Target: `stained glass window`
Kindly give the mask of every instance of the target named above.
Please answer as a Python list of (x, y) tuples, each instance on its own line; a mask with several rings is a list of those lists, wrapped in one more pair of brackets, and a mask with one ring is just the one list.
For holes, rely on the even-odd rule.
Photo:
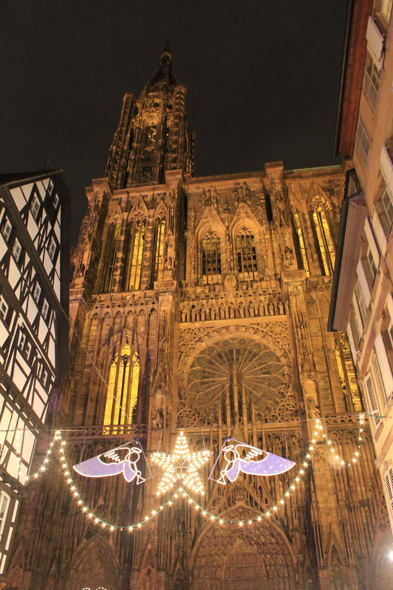
[(326, 212), (325, 210), (312, 213), (312, 217), (319, 247), (320, 257), (322, 261), (323, 271), (326, 276), (333, 274), (335, 262), (335, 247), (329, 222)]
[(124, 290), (129, 291), (139, 290), (140, 288), (142, 263), (145, 235), (145, 223), (139, 220), (128, 227), (126, 241), (125, 263), (123, 273), (123, 286)]
[(303, 231), (300, 219), (299, 213), (294, 213), (293, 217), (295, 230), (297, 235), (300, 254), (301, 260), (303, 267), (306, 272), (306, 276), (309, 277), (310, 275), (310, 271), (307, 256), (304, 238)]
[(238, 267), (238, 272), (242, 273), (251, 272), (257, 271), (257, 260), (256, 255), (255, 240), (253, 235), (247, 230), (238, 233), (236, 237), (236, 252)]
[(122, 347), (120, 357), (117, 353), (113, 359), (110, 368), (107, 397), (105, 410), (104, 425), (127, 425), (133, 422), (133, 414), (137, 403), (140, 365), (138, 354), (135, 352), (131, 355), (131, 348), (128, 344)]
[(162, 272), (164, 268), (164, 257), (165, 237), (165, 233), (166, 219), (158, 219), (156, 223), (155, 242), (154, 270), (153, 273), (153, 281), (161, 280), (162, 276)]
[(221, 258), (220, 239), (215, 232), (210, 232), (203, 237), (202, 242), (202, 276), (207, 278), (207, 282), (212, 282), (214, 276), (221, 274)]
[(120, 235), (120, 225), (113, 223), (109, 228), (107, 236), (104, 261), (103, 282), (103, 292), (106, 293), (112, 291), (114, 273), (116, 264), (116, 259)]

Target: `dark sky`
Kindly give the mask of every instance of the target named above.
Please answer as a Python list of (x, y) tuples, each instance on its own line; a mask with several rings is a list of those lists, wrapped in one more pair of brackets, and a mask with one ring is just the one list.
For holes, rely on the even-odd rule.
[(261, 170), (265, 162), (283, 160), (285, 169), (319, 166), (337, 163), (332, 156), (341, 67), (347, 0), (142, 0), (2, 0), (0, 7), (1, 32), (0, 41), (0, 138), (0, 173), (40, 170), (45, 158), (49, 158), (51, 168), (63, 167), (74, 201), (73, 242), (86, 204), (83, 187), (90, 185), (91, 179), (103, 177), (109, 148), (117, 124), (124, 92), (131, 91), (138, 95), (158, 64), (162, 48), (169, 38), (177, 78), (188, 88), (188, 120), (196, 135), (196, 176)]

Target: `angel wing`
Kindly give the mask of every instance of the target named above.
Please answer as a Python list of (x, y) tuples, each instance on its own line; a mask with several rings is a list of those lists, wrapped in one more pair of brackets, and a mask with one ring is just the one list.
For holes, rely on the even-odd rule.
[(126, 481), (131, 482), (138, 474), (138, 481), (140, 472), (137, 469), (136, 464), (139, 459), (141, 453), (141, 449), (132, 446), (132, 443), (127, 443), (109, 451), (99, 455), (73, 466), (74, 470), (81, 475), (88, 477), (104, 477), (117, 475), (123, 472)]

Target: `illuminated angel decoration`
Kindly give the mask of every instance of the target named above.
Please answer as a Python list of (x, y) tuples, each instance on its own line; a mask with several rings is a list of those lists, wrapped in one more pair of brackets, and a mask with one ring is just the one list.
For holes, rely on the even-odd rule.
[[(208, 479), (215, 481), (223, 485), (227, 484), (227, 479), (232, 483), (236, 480), (240, 472), (252, 475), (265, 476), (278, 475), (284, 473), (292, 468), (296, 464), (294, 462), (263, 450), (234, 439), (228, 438), (225, 440)], [(226, 463), (221, 471), (218, 480), (213, 477), (214, 470), (221, 455), (223, 455)], [(239, 444), (226, 444), (231, 441)], [(259, 458), (265, 454), (266, 456), (259, 460)]]
[(122, 473), (127, 482), (132, 482), (136, 477), (136, 484), (138, 485), (144, 482), (151, 477), (151, 472), (149, 478), (144, 478), (138, 465), (143, 457), (149, 471), (150, 471), (143, 449), (139, 441), (132, 441), (73, 466), (74, 470), (82, 476), (95, 478), (113, 476)]

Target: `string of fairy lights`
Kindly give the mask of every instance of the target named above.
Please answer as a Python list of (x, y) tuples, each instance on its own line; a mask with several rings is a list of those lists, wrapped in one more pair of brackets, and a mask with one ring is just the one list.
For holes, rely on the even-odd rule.
[[(202, 484), (195, 468), (204, 464), (209, 458), (210, 452), (190, 453), (186, 438), (181, 431), (172, 456), (161, 453), (153, 453), (152, 460), (164, 470), (164, 476), (158, 488), (157, 496), (165, 494), (178, 480), (181, 484), (168, 500), (136, 523), (125, 525), (111, 524), (90, 510), (77, 488), (65, 454), (66, 442), (63, 438), (60, 430), (56, 431), (40, 468), (33, 474), (27, 477), (25, 481), (37, 479), (41, 473), (45, 472), (53, 450), (54, 445), (58, 445), (62, 470), (71, 493), (80, 509), (94, 524), (110, 531), (121, 530), (132, 532), (141, 529), (143, 525), (158, 517), (163, 510), (172, 506), (177, 499), (184, 499), (199, 513), (211, 521), (222, 525), (227, 524), (250, 525), (275, 515), (300, 486), (311, 462), (313, 453), (316, 449), (317, 437), (320, 436), (327, 445), (331, 454), (333, 466), (350, 468), (359, 460), (361, 443), (363, 439), (364, 424), (367, 414), (360, 414), (356, 450), (350, 460), (346, 460), (339, 455), (334, 444), (327, 435), (320, 418), (315, 420), (315, 428), (304, 458), (296, 475), (287, 489), (274, 505), (266, 510), (247, 519), (234, 518), (230, 519), (213, 513), (201, 506), (184, 488), (182, 484), (186, 485), (195, 492), (203, 494)], [(188, 476), (181, 477), (182, 460), (191, 459), (191, 476), (188, 470)], [(178, 462), (181, 470), (177, 473), (173, 473), (173, 462), (174, 458)]]

